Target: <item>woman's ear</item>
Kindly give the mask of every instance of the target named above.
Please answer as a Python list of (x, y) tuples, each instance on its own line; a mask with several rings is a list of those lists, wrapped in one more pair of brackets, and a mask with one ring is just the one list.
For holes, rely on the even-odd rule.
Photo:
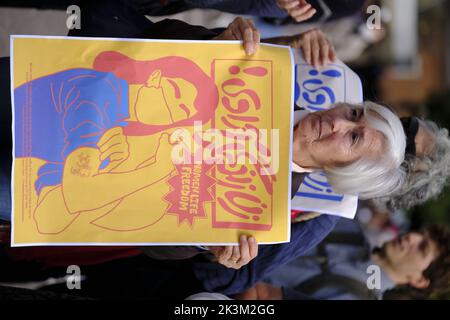
[(429, 167), (424, 161), (422, 161), (418, 158), (416, 158), (413, 165), (412, 170), (414, 172), (423, 172), (428, 171)]
[(430, 280), (421, 275), (419, 278), (411, 279), (408, 284), (415, 288), (419, 289), (423, 289), (427, 288), (430, 284)]

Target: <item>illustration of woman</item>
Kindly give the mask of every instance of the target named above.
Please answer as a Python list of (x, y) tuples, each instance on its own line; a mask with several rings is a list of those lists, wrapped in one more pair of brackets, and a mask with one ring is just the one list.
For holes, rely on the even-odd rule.
[(168, 136), (175, 128), (192, 126), (194, 121), (206, 123), (213, 117), (218, 101), (218, 92), (213, 80), (193, 62), (185, 58), (174, 56), (169, 56), (149, 61), (138, 61), (117, 52), (108, 51), (99, 54), (93, 64), (93, 69), (78, 68), (65, 70), (30, 81), (14, 89), (15, 117), (23, 121), (16, 121), (15, 134), (15, 160), (28, 157), (41, 159), (46, 162), (39, 168), (35, 185), (38, 201), (34, 214), (39, 233), (57, 234), (63, 231), (82, 214), (90, 214), (93, 218), (91, 223), (107, 229), (123, 231), (141, 229), (158, 221), (166, 213), (161, 209), (161, 198), (169, 189), (154, 184), (170, 177), (175, 168), (171, 160), (171, 147)]

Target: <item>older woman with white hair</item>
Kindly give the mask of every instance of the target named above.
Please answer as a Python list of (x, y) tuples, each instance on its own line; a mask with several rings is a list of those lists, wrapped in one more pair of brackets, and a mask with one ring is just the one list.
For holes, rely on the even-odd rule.
[(295, 171), (306, 172), (317, 170), (323, 170), (326, 174), (329, 184), (338, 192), (357, 195), (363, 199), (386, 195), (399, 189), (405, 178), (405, 170), (402, 166), (404, 159), (406, 140), (400, 119), (389, 108), (367, 101), (362, 105), (338, 104), (330, 109), (296, 116), (300, 119), (294, 129), (293, 148), (293, 159)]
[[(397, 115), (390, 109), (372, 102), (368, 101), (360, 105), (340, 103), (329, 109), (311, 113), (305, 110), (295, 110), (295, 124), (293, 136), (292, 165), (293, 171), (302, 173), (301, 178), (292, 183), (293, 195), (307, 172), (324, 171), (328, 182), (337, 193), (353, 194), (362, 199), (367, 199), (389, 195), (400, 190), (406, 175), (406, 167), (402, 165), (404, 160), (406, 141), (401, 122)], [(320, 30), (312, 29), (300, 35), (267, 39), (263, 42), (288, 45), (296, 49), (301, 49), (307, 62), (316, 66), (325, 64), (336, 59), (334, 47)], [(229, 268), (237, 269), (251, 261), (258, 254), (257, 245), (253, 238), (241, 237), (239, 246), (209, 247), (219, 262)], [(228, 28), (234, 30), (247, 28), (255, 30), (250, 22), (247, 26), (245, 20), (236, 20)], [(229, 37), (221, 38), (221, 40), (232, 40), (234, 34), (230, 33)], [(243, 37), (244, 44), (251, 45), (252, 41)], [(233, 26), (236, 22), (240, 27)]]
[[(339, 192), (350, 194), (356, 194), (360, 197), (366, 199), (384, 195), (395, 192), (402, 186), (406, 173), (403, 165), (406, 141), (401, 121), (394, 112), (387, 108), (372, 102), (367, 101), (360, 105), (340, 103), (327, 110), (312, 112), (304, 110), (296, 110), (294, 114), (295, 124), (293, 131), (292, 164), (293, 172), (306, 173), (317, 170), (324, 171), (331, 186)], [(258, 254), (258, 247), (254, 237), (241, 236), (239, 246), (211, 246), (207, 249), (214, 254), (218, 262), (229, 268), (237, 269), (246, 264)], [(143, 249), (151, 258), (162, 259), (178, 259), (187, 258), (200, 253), (194, 248), (182, 248), (178, 247), (174, 250), (152, 247)]]
[[(315, 112), (297, 109), (294, 114), (295, 125), (293, 131), (292, 164), (293, 171), (305, 175), (310, 172), (318, 170), (325, 172), (329, 184), (338, 192), (358, 195), (362, 200), (382, 196), (395, 192), (400, 189), (405, 179), (406, 172), (403, 164), (405, 152), (406, 140), (401, 121), (395, 113), (388, 108), (372, 102), (367, 101), (360, 105), (341, 103), (335, 105), (329, 109)], [(216, 246), (208, 248), (216, 257), (220, 263), (227, 267), (237, 269), (246, 264), (257, 255), (257, 245), (252, 236), (247, 243), (246, 237), (241, 237), (239, 246)], [(294, 182), (291, 187), (296, 188)], [(296, 179), (298, 188), (299, 179)]]

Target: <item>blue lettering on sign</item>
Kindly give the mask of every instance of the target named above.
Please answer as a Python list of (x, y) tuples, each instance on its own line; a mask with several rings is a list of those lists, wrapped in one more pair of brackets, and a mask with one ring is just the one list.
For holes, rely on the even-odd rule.
[[(295, 69), (295, 75), (296, 79), (295, 88), (295, 99), (301, 99), (299, 105), (313, 112), (328, 109), (335, 103), (341, 101), (345, 101), (345, 69), (339, 66), (335, 65), (328, 66), (325, 70), (320, 71), (309, 65), (303, 64), (298, 64)], [(345, 195), (334, 193), (330, 185), (329, 185), (323, 172), (317, 173), (318, 172), (307, 175), (301, 185), (300, 189), (296, 192), (296, 196), (337, 202), (341, 202)], [(300, 73), (300, 67), (303, 68), (302, 74), (307, 76), (301, 80), (297, 75)]]
[[(303, 100), (302, 106), (312, 111), (316, 111), (328, 109), (331, 104), (336, 103), (336, 95), (332, 88), (324, 84), (324, 80), (327, 78), (335, 78), (335, 79), (343, 77), (343, 72), (333, 68), (318, 72), (320, 71), (313, 68), (308, 73), (309, 77), (301, 82), (301, 86), (296, 83), (296, 88), (303, 92), (296, 94), (296, 97), (300, 96)], [(296, 81), (299, 81), (298, 77)]]
[(296, 196), (312, 198), (332, 201), (339, 202), (344, 198), (344, 195), (336, 194), (333, 191), (331, 187), (326, 180), (325, 173), (320, 173), (318, 174), (310, 174), (306, 176), (302, 184), (303, 190), (296, 193)]
[(305, 197), (317, 199), (332, 201), (338, 202), (342, 201), (342, 200), (344, 196), (342, 195), (336, 195), (338, 196), (332, 195), (323, 194), (313, 193), (302, 192), (298, 192), (297, 191), (296, 196), (303, 197)]

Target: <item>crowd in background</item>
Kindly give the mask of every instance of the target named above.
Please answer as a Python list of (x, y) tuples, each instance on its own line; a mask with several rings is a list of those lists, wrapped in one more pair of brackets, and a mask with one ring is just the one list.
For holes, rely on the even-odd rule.
[[(356, 218), (329, 222), (324, 215), (298, 221), (294, 227), (302, 237), (296, 245), (300, 253), (290, 260), (286, 258), (293, 249), (284, 245), (261, 246), (252, 261), (235, 268), (217, 262), (223, 252), (212, 255), (205, 251), (181, 258), (160, 256), (158, 251), (131, 247), (9, 248), (10, 226), (4, 217), (0, 229), (0, 296), (31, 298), (76, 299), (118, 298), (123, 297), (156, 299), (160, 298), (221, 299), (444, 299), (450, 298), (450, 210), (448, 192), (444, 187), (450, 174), (450, 144), (446, 128), (450, 127), (450, 89), (449, 75), (442, 72), (449, 61), (419, 42), (416, 56), (422, 59), (422, 76), (413, 75), (419, 62), (398, 60), (389, 50), (394, 34), (392, 23), (395, 18), (390, 1), (344, 0), (168, 0), (164, 1), (130, 0), (126, 7), (160, 25), (148, 37), (159, 32), (170, 38), (190, 39), (192, 34), (182, 26), (172, 30), (176, 35), (170, 35), (172, 25), (165, 18), (183, 19), (189, 24), (201, 24), (209, 28), (199, 31), (197, 39), (229, 39), (246, 40), (235, 22), (235, 16), (242, 16), (246, 26), (260, 32), (254, 33), (251, 40), (305, 34), (311, 30), (320, 29), (331, 45), (324, 55), (316, 56), (313, 50), (309, 53), (301, 42), (297, 47), (311, 64), (318, 65), (332, 61), (334, 55), (356, 71), (363, 83), (364, 98), (390, 107), (405, 119), (403, 126), (412, 151), (406, 151), (409, 181), (397, 194), (359, 201)], [(436, 1), (436, 8), (422, 1), (417, 34), (419, 40), (427, 35), (427, 24), (432, 25), (436, 19), (448, 20), (450, 8), (448, 3)], [(113, 26), (97, 18), (92, 21), (93, 36), (134, 37), (140, 26), (124, 30), (121, 25)], [(82, 290), (68, 291), (66, 287), (66, 267), (70, 264), (80, 265), (83, 271)], [(382, 280), (379, 288), (369, 290), (367, 284), (367, 268), (374, 264), (381, 266)], [(23, 7), (65, 9), (69, 3), (46, 1), (23, 1)], [(374, 5), (382, 9), (381, 28), (372, 29), (366, 27), (370, 15), (368, 8)], [(10, 173), (10, 160), (1, 162), (0, 193), (10, 196), (9, 186), (1, 181)], [(7, 137), (10, 123), (0, 118), (1, 137)], [(3, 151), (11, 150), (11, 142), (6, 139), (0, 143)], [(114, 15), (115, 6), (104, 2), (104, 10)], [(433, 39), (437, 43), (449, 41), (437, 33)], [(421, 95), (410, 95), (411, 88), (421, 87)], [(315, 235), (323, 230), (324, 238), (314, 244)], [(9, 96), (8, 89), (1, 88), (3, 96)], [(8, 207), (0, 201), (0, 213)], [(2, 72), (2, 83), (10, 81)], [(0, 65), (5, 68), (8, 60), (1, 60)], [(204, 23), (198, 23), (198, 16), (202, 17)], [(2, 102), (2, 107), (9, 108), (8, 103)], [(428, 78), (440, 78), (438, 83)], [(306, 247), (301, 241), (310, 242)]]

